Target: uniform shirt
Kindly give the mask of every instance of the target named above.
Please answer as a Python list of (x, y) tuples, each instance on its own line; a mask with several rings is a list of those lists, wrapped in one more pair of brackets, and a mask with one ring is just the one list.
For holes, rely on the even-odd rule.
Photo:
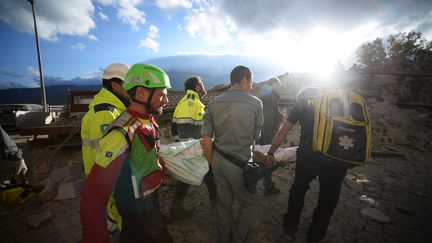
[(297, 153), (304, 154), (308, 154), (313, 152), (312, 148), (313, 134), (314, 121), (315, 107), (315, 99), (305, 99), (307, 100), (302, 100), (298, 102), (290, 112), (287, 118), (287, 121), (293, 124), (300, 123), (301, 127), (301, 132), (299, 148), (298, 147)]
[(104, 88), (102, 88), (89, 105), (89, 111), (84, 116), (82, 120), (81, 130), (82, 146), (82, 154), (85, 174), (89, 173), (94, 163), (99, 147), (99, 142), (105, 131), (113, 120), (119, 116), (121, 112), (127, 109), (120, 99), (111, 92)]
[(223, 94), (217, 97), (207, 105), (207, 109), (204, 118), (204, 123), (202, 131), (202, 135), (208, 135), (214, 138), (214, 143), (218, 148), (226, 153), (235, 157), (242, 161), (248, 161), (251, 157), (251, 147), (255, 140), (259, 138), (261, 129), (263, 122), (263, 114), (262, 103), (258, 98), (239, 89), (233, 87)]
[(261, 136), (257, 143), (263, 145), (267, 144), (271, 144), (272, 141), (279, 128), (280, 123), (283, 117), (279, 109), (278, 104), (278, 97), (274, 92), (263, 96), (261, 99), (263, 106), (263, 111), (264, 121), (261, 133)]
[(180, 135), (181, 138), (193, 138), (197, 139), (201, 137), (201, 132), (203, 120), (205, 105), (201, 102), (199, 94), (195, 91), (191, 90), (187, 90), (186, 93), (176, 106), (173, 116), (173, 120), (172, 124), (171, 129), (173, 136)]

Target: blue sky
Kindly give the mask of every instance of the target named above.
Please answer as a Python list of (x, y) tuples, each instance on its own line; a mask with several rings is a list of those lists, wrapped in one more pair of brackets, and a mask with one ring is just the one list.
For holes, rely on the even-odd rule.
[[(70, 0), (66, 1), (50, 0), (36, 0), (36, 11), (44, 74), (49, 85), (58, 81), (99, 80), (104, 67), (113, 62), (122, 62), (130, 64), (164, 56), (202, 54), (221, 55), (244, 55), (276, 62), (284, 66), (288, 72), (322, 72), (330, 69), (335, 61), (340, 61), (348, 69), (355, 60), (355, 51), (363, 42), (405, 31), (415, 30), (422, 31), (428, 40), (432, 40), (432, 1), (424, 0), (324, 0), (320, 1), (304, 0), (176, 0)], [(38, 74), (38, 67), (31, 7), (27, 0), (0, 0), (0, 46), (2, 55), (0, 57), (0, 89), (11, 87), (37, 87), (39, 83)]]

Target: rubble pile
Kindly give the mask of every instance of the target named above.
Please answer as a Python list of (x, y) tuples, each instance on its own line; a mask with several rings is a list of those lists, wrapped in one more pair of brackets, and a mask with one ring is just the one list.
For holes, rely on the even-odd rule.
[[(349, 170), (342, 187), (339, 203), (334, 214), (325, 240), (331, 242), (432, 242), (431, 228), (432, 206), (432, 121), (432, 95), (432, 76), (424, 77), (400, 77), (396, 75), (371, 75), (348, 72), (333, 83), (322, 88), (333, 88), (336, 84), (359, 93), (367, 100), (373, 129), (372, 159), (367, 165), (353, 168)], [(79, 216), (79, 195), (83, 184), (81, 151), (79, 147), (62, 149), (55, 156), (50, 148), (27, 151), (25, 156), (29, 162), (29, 178), (31, 182), (46, 186), (37, 199), (15, 208), (0, 208), (0, 242), (78, 242), (81, 235)], [(293, 179), (295, 166), (295, 162), (283, 162), (274, 173), (273, 179), (282, 193), (265, 198), (262, 182), (258, 183), (256, 195), (259, 203), (258, 219), (248, 238), (248, 242), (287, 242), (282, 236), (282, 216), (286, 210), (288, 195)], [(170, 224), (169, 229), (176, 242), (215, 242), (216, 228), (216, 208), (210, 204), (205, 186), (192, 186), (186, 197), (185, 206), (194, 210), (194, 216), (179, 223)], [(318, 181), (314, 179), (306, 196), (297, 236), (298, 243), (305, 241), (305, 234), (312, 217), (319, 190)], [(312, 79), (307, 77), (304, 79), (299, 75), (286, 74), (281, 76), (287, 91), (282, 97), (287, 101), (282, 108), (284, 113), (291, 109), (297, 90), (301, 84)], [(168, 216), (174, 192), (175, 180), (166, 180), (160, 190), (160, 196), (162, 212)], [(300, 127), (295, 126), (290, 132), (283, 147), (298, 146)], [(168, 123), (162, 126), (162, 142), (166, 143), (171, 141)]]

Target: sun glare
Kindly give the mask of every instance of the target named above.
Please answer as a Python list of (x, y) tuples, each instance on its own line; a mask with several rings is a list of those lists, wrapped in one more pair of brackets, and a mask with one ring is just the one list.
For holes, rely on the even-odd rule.
[[(321, 27), (313, 29), (303, 36), (297, 35), (282, 28), (268, 33), (264, 37), (257, 35), (239, 35), (238, 41), (243, 43), (245, 52), (257, 56), (262, 57), (271, 62), (276, 63), (283, 67), (287, 72), (308, 73), (314, 74), (324, 79), (340, 69), (340, 65), (355, 59), (355, 51), (364, 41), (369, 40), (377, 34), (376, 23), (370, 22), (345, 32), (334, 32), (331, 28)], [(345, 70), (350, 67), (344, 66)]]

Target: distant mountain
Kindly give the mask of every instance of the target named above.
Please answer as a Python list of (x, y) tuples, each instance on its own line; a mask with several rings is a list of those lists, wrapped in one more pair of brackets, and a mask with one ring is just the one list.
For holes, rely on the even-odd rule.
[(257, 83), (265, 80), (270, 76), (282, 74), (286, 72), (282, 67), (273, 63), (254, 57), (227, 55), (183, 55), (181, 56), (172, 56), (146, 60), (144, 63), (149, 63), (158, 66), (167, 72), (173, 84), (173, 89), (178, 90), (183, 90), (183, 84), (186, 78), (193, 75), (200, 75), (204, 80), (206, 87), (209, 89), (218, 84), (228, 84), (230, 81), (229, 76), (231, 71), (235, 66), (242, 65), (251, 68), (254, 74), (254, 79)]
[[(184, 55), (180, 56), (171, 56), (147, 60), (143, 62), (153, 64), (160, 67), (166, 71), (171, 80), (172, 90), (184, 90), (184, 82), (189, 76), (198, 75), (203, 78), (206, 88), (210, 89), (216, 85), (221, 84), (227, 84), (230, 82), (229, 75), (231, 71), (235, 66), (242, 65), (250, 67), (254, 74), (254, 82), (260, 82), (265, 80), (270, 76), (282, 74), (286, 72), (281, 67), (261, 59), (243, 56), (223, 55), (218, 56), (214, 55)], [(98, 82), (95, 78), (87, 80), (79, 78), (71, 80), (64, 80), (57, 78), (51, 82), (46, 82), (47, 86), (46, 88), (47, 104), (54, 105), (66, 104), (67, 100), (67, 89), (82, 90), (98, 90), (101, 86), (88, 84)], [(14, 88), (8, 89), (0, 90), (0, 104), (11, 103), (40, 103), (40, 88)], [(80, 84), (78, 85), (71, 85), (67, 83)], [(54, 83), (62, 85), (49, 85)]]
[[(41, 94), (39, 88), (16, 88), (14, 89), (10, 89), (0, 90), (0, 104), (26, 103), (41, 104)], [(57, 85), (55, 86), (50, 86), (46, 87), (46, 91), (47, 103), (51, 105), (63, 105), (67, 103), (67, 90), (96, 90), (100, 89), (100, 85), (84, 85), (80, 86), (66, 85)]]

